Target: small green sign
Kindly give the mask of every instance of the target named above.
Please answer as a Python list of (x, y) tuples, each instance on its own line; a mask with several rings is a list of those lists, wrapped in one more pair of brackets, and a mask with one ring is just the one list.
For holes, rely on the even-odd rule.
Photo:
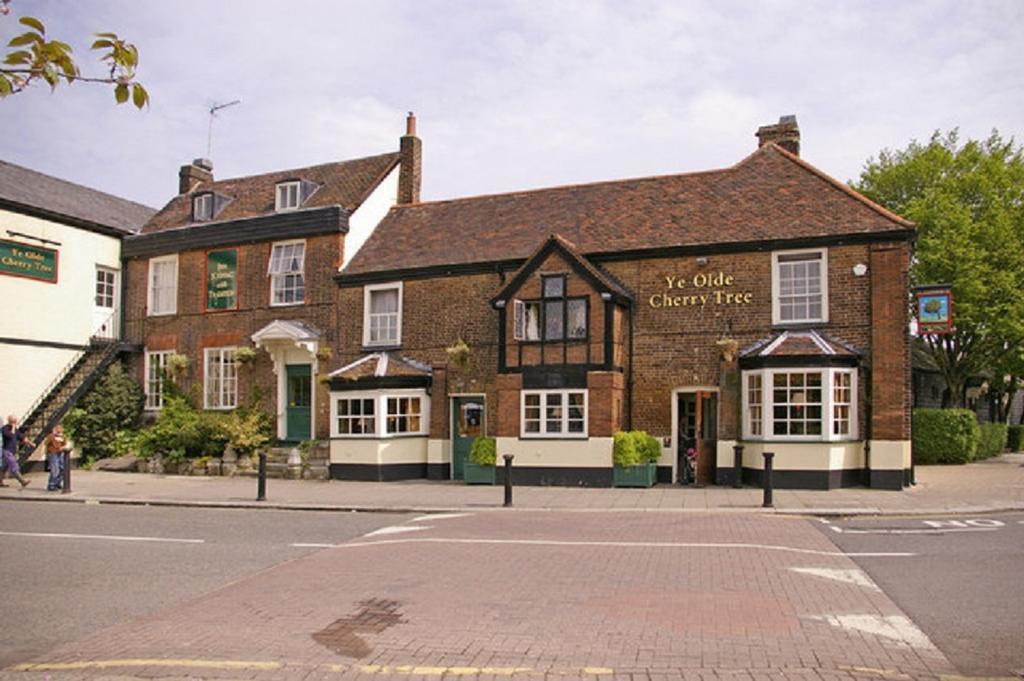
[(237, 249), (210, 251), (207, 256), (207, 309), (214, 310), (221, 310), (234, 309), (237, 305)]
[(53, 283), (57, 283), (58, 273), (58, 252), (52, 249), (30, 246), (17, 242), (0, 240), (0, 274), (30, 278)]

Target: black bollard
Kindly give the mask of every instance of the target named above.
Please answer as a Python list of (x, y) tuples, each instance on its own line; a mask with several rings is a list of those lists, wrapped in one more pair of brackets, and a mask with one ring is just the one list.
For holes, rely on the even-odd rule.
[(744, 447), (741, 445), (734, 445), (734, 473), (733, 488), (742, 488), (742, 456)]
[(71, 493), (71, 451), (66, 449), (62, 451), (61, 461), (62, 463), (62, 494), (67, 494)]
[(511, 474), (514, 455), (506, 454), (503, 457), (505, 463), (504, 496), (504, 507), (510, 507), (513, 505), (512, 496), (512, 479)]
[(267, 455), (265, 451), (261, 451), (259, 454), (258, 473), (258, 488), (257, 501), (266, 501), (266, 469)]
[(768, 508), (773, 506), (773, 484), (772, 477), (774, 452), (763, 452), (764, 461), (763, 482), (763, 502), (762, 506)]

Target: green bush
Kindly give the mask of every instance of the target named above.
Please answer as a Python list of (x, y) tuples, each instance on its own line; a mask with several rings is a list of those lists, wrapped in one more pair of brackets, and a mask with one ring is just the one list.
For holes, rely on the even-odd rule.
[(977, 459), (982, 459), (994, 457), (1002, 453), (1007, 441), (1007, 425), (1000, 423), (986, 423), (980, 425), (980, 439), (976, 456)]
[(142, 412), (144, 397), (141, 387), (133, 380), (119, 363), (114, 363), (106, 373), (79, 402), (64, 419), (65, 428), (84, 458), (89, 461), (116, 455), (115, 444), (119, 431), (129, 430), (136, 426)]
[(489, 465), (493, 467), (496, 463), (496, 438), (481, 436), (475, 438), (472, 443), (469, 458), (470, 462), (477, 465), (485, 466)]
[(613, 450), (612, 454), (613, 464), (621, 467), (637, 465), (641, 462), (641, 457), (636, 445), (636, 438), (630, 433), (620, 431), (613, 434)]
[(1022, 431), (1024, 431), (1024, 426), (1020, 425), (1010, 425), (1007, 430), (1007, 448), (1012, 452), (1016, 452), (1021, 450), (1022, 436)]
[(971, 461), (975, 456), (980, 438), (980, 430), (973, 411), (962, 409), (915, 409), (912, 416), (912, 443), (913, 459), (916, 464), (962, 464)]
[(232, 412), (221, 422), (226, 438), (226, 443), (231, 445), (236, 452), (241, 455), (252, 455), (269, 443), (271, 439), (271, 430), (267, 416), (256, 407), (239, 408)]
[(141, 456), (148, 457), (158, 454), (174, 460), (221, 454), (228, 439), (228, 434), (225, 428), (225, 417), (221, 414), (213, 412), (201, 412), (193, 408), (182, 395), (165, 396), (164, 405), (152, 426), (140, 432), (138, 444)]
[(661, 448), (658, 440), (644, 431), (631, 431), (630, 434), (634, 439), (640, 463), (657, 463), (661, 455)]

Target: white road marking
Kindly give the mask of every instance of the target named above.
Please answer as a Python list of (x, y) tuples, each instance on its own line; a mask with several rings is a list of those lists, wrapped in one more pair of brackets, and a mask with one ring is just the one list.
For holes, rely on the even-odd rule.
[(577, 541), (555, 540), (512, 539), (455, 538), (416, 537), (418, 538), (387, 539), (371, 541), (359, 541), (335, 545), (339, 548), (357, 548), (412, 543), (465, 544), (521, 545), (563, 547), (655, 548), (738, 549), (748, 549), (789, 552), (812, 555), (842, 557), (912, 557), (918, 554), (906, 552), (862, 552), (848, 553), (840, 551), (829, 551), (777, 545), (734, 543), (640, 542), (608, 541)]
[(288, 545), (291, 547), (304, 548), (332, 548), (336, 546), (335, 544), (325, 543), (293, 543)]
[(1005, 526), (1003, 522), (995, 519), (985, 518), (980, 518), (976, 519), (956, 520), (926, 520), (922, 522), (934, 528), (944, 527), (963, 528), (972, 527), (979, 528), (997, 528)]
[(863, 571), (856, 569), (800, 568), (802, 567), (791, 567), (790, 570), (799, 573), (855, 585), (874, 591), (882, 591)]
[(398, 534), (407, 532), (411, 532), (423, 530), (432, 529), (432, 526), (424, 526), (388, 526), (368, 533), (362, 536), (367, 537), (382, 535)]
[(925, 529), (842, 529), (841, 532), (848, 534), (944, 534), (954, 532), (985, 532), (998, 530), (998, 527), (967, 527), (965, 528), (947, 528)]
[(458, 518), (471, 516), (471, 513), (445, 513), (443, 514), (430, 514), (421, 516), (414, 518), (407, 522), (418, 522), (426, 520), (434, 520)]
[(43, 538), (82, 539), (140, 542), (162, 542), (171, 543), (202, 544), (206, 541), (202, 539), (192, 539), (136, 536), (103, 535), (87, 534), (59, 533), (44, 533), (22, 532), (0, 531), (0, 535)]
[(833, 626), (845, 629), (854, 630), (905, 643), (914, 648), (920, 649), (935, 650), (935, 646), (921, 630), (907, 617), (900, 615), (885, 616), (869, 614), (848, 614), (844, 615), (834, 615), (812, 616), (808, 619), (824, 621)]

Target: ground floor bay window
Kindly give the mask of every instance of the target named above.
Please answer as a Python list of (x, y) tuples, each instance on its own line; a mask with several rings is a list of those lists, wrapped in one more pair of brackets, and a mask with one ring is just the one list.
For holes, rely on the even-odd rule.
[(855, 368), (794, 368), (748, 370), (743, 372), (743, 439), (770, 441), (832, 441), (855, 440), (857, 436), (856, 398), (857, 392), (857, 373)]
[(331, 433), (333, 438), (382, 438), (406, 436), (426, 436), (429, 425), (429, 397), (424, 390), (397, 390), (393, 391), (355, 391), (331, 393)]

